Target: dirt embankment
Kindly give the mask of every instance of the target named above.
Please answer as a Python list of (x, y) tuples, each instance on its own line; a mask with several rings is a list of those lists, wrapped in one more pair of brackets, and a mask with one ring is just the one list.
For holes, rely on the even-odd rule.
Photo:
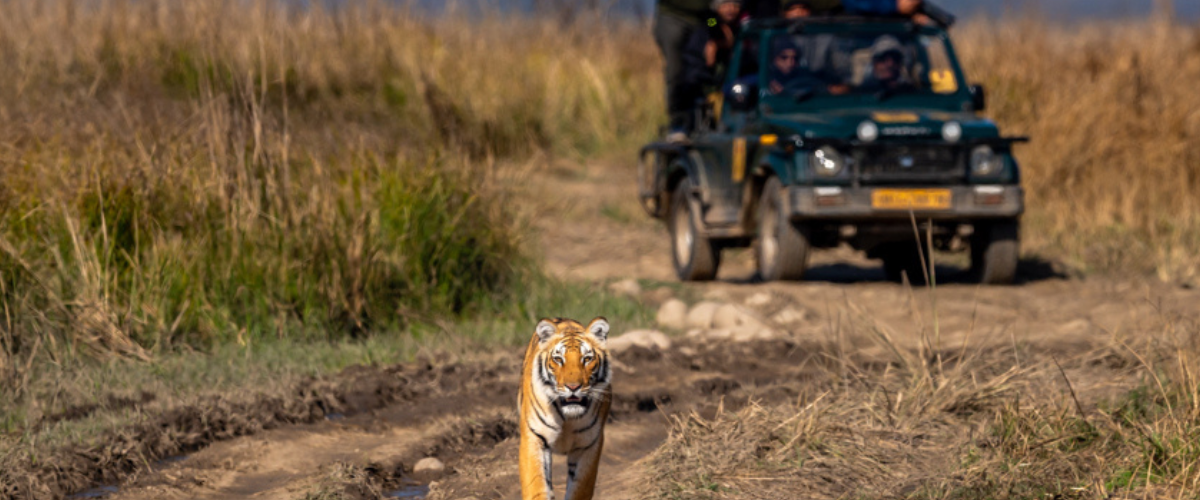
[[(419, 400), (442, 390), (448, 378), (478, 376), (486, 381), (493, 375), (485, 365), (434, 364), (425, 360), (415, 364), (383, 368), (353, 367), (327, 379), (307, 379), (285, 393), (249, 396), (206, 397), (147, 417), (143, 421), (99, 438), (94, 442), (57, 450), (37, 460), (6, 464), (0, 472), (0, 493), (9, 498), (59, 498), (100, 485), (113, 485), (142, 477), (151, 463), (151, 469), (160, 469), (212, 444), (287, 426), (344, 418), (407, 401)], [(45, 424), (85, 417), (97, 408), (77, 408), (47, 417)], [(143, 395), (143, 401), (153, 399), (153, 395)]]

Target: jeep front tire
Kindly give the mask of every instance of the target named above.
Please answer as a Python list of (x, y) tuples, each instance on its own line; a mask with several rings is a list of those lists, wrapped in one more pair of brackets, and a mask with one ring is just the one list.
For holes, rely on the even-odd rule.
[(783, 200), (783, 186), (777, 177), (770, 177), (765, 184), (760, 199), (757, 216), (758, 222), (758, 239), (755, 250), (758, 270), (761, 279), (765, 281), (790, 280), (798, 280), (802, 279), (807, 267), (811, 246), (805, 225), (799, 226), (790, 221)]
[(703, 235), (696, 223), (701, 217), (697, 201), (690, 199), (689, 193), (693, 192), (694, 186), (690, 178), (684, 178), (677, 186), (671, 196), (671, 205), (669, 217), (673, 259), (675, 269), (680, 281), (710, 281), (716, 277), (720, 256), (720, 252), (708, 238)]
[(1013, 283), (1016, 277), (1019, 258), (1019, 224), (1017, 220), (1001, 220), (976, 225), (970, 244), (972, 270), (981, 284), (992, 285), (1004, 285)]

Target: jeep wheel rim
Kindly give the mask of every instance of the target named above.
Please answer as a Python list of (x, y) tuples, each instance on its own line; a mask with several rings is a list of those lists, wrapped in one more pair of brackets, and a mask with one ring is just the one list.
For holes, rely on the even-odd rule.
[(690, 208), (685, 200), (681, 209), (675, 211), (674, 220), (674, 227), (675, 253), (678, 264), (683, 268), (690, 264), (693, 249), (694, 237), (690, 219)]

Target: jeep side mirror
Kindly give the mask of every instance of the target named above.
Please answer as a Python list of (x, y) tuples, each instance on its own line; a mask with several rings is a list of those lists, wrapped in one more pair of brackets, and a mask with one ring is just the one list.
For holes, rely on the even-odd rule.
[(972, 100), (972, 105), (975, 111), (984, 111), (986, 108), (986, 98), (985, 91), (982, 85), (974, 84), (976, 85), (970, 85), (969, 90)]
[(752, 109), (758, 104), (758, 89), (757, 85), (748, 83), (735, 83), (726, 91), (726, 101), (730, 103), (732, 109), (736, 111), (747, 111)]

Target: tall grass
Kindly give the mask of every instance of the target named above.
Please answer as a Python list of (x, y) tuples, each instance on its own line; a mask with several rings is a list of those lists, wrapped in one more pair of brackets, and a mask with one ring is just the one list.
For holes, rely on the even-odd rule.
[(1200, 97), (1192, 90), (1200, 74), (1200, 30), (1163, 19), (1091, 23), (1062, 28), (1033, 19), (1002, 22), (969, 22), (954, 33), (967, 73), (990, 89), (991, 114), (1006, 132), (1032, 136), (1033, 142), (1017, 150), (1023, 163), (1029, 208), (1027, 239), (1030, 249), (1069, 257), (1079, 265), (1095, 270), (1155, 274), (1167, 281), (1184, 281), (1200, 274), (1200, 218), (1200, 112)]
[[(652, 137), (662, 118), (661, 66), (648, 26), (595, 14), (530, 18), (491, 13), (469, 18), (453, 13), (432, 19), (394, 2), (349, 2), (335, 10), (271, 0), (138, 1), (133, 0), (0, 2), (0, 272), (2, 371), (12, 374), (31, 353), (87, 351), (144, 357), (159, 349), (227, 342), (265, 335), (312, 338), (353, 336), (383, 325), (482, 311), (520, 292), (523, 241), (504, 163), (540, 152), (630, 159), (637, 144)], [(1197, 104), (1190, 85), (1200, 77), (1200, 32), (1162, 21), (1058, 27), (1034, 20), (972, 21), (953, 30), (968, 73), (991, 89), (992, 114), (1007, 132), (1031, 135), (1035, 142), (1020, 149), (1028, 189), (1027, 250), (1066, 258), (1095, 270), (1125, 270), (1181, 280), (1197, 275), (1200, 244)]]
[(486, 17), (468, 22), (454, 16), (431, 21), (391, 2), (355, 3), (335, 12), (274, 1), (100, 1), (0, 2), (0, 193), (0, 381), (17, 390), (29, 379), (31, 358), (116, 355), (147, 359), (158, 352), (228, 343), (246, 344), (259, 338), (336, 339), (450, 318), (472, 318), (505, 310), (508, 317), (526, 319), (531, 297), (548, 294), (528, 251), (511, 172), (495, 165), (539, 151), (584, 155), (640, 140), (654, 128), (657, 102), (641, 98), (657, 74), (642, 69), (654, 52), (628, 39), (641, 28), (620, 24), (599, 31), (585, 28), (597, 20), (581, 18), (565, 30), (552, 21)]

